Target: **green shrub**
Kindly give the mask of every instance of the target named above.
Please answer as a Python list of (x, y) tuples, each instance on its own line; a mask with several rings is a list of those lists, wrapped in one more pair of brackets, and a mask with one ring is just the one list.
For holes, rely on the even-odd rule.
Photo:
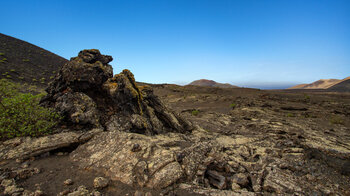
[(309, 95), (305, 94), (304, 95), (304, 101), (306, 102), (310, 102), (310, 98), (311, 99)]
[(288, 117), (294, 117), (296, 116), (292, 113), (288, 113), (287, 116)]
[(43, 96), (42, 94), (36, 95), (29, 93), (19, 93), (19, 85), (13, 83), (5, 79), (1, 79), (0, 82), (0, 139), (6, 139), (15, 137), (20, 136), (38, 136), (47, 134), (51, 132), (51, 128), (57, 124), (60, 117), (58, 114), (49, 109), (40, 106), (39, 103), (40, 98)]
[(198, 110), (194, 110), (190, 113), (194, 116), (196, 116), (200, 113), (199, 112)]
[(22, 59), (23, 62), (30, 62), (30, 60), (28, 59)]
[(0, 61), (0, 63), (6, 63), (7, 62), (7, 58), (2, 58)]
[(329, 121), (330, 121), (331, 124), (342, 124), (343, 125), (344, 124), (344, 120), (339, 116), (332, 116)]
[(231, 105), (230, 103), (230, 108), (234, 109), (236, 106), (235, 102), (234, 104), (233, 102)]
[(9, 70), (12, 72), (13, 72), (17, 71), (14, 69)]
[(0, 52), (0, 56), (4, 56), (5, 54), (2, 52)]

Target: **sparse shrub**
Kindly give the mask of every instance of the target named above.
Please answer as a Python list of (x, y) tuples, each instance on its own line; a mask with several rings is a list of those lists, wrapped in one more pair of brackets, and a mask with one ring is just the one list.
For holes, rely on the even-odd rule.
[(192, 110), (191, 114), (194, 116), (197, 116), (199, 114), (199, 110)]
[(4, 63), (7, 62), (7, 58), (2, 58), (0, 61), (0, 63)]
[(17, 71), (14, 69), (9, 70), (12, 72), (13, 72)]
[(0, 56), (4, 56), (5, 54), (2, 52), (0, 52)]
[(34, 78), (33, 77), (32, 81), (35, 82), (38, 80)]
[(310, 102), (310, 96), (306, 94), (304, 94), (304, 101), (306, 102)]
[(296, 116), (292, 113), (288, 113), (287, 116), (288, 117), (294, 117)]
[(10, 75), (6, 75), (6, 78), (12, 78), (12, 76)]
[(51, 81), (54, 77), (55, 76), (50, 76)]
[(8, 75), (8, 72), (6, 72), (1, 75), (5, 76)]
[(51, 72), (54, 74), (57, 72), (55, 71)]
[(310, 114), (305, 112), (305, 113), (302, 114), (302, 117), (307, 118), (311, 118), (311, 115)]
[(23, 62), (30, 62), (30, 60), (28, 59), (22, 59)]
[(0, 82), (0, 139), (4, 139), (11, 138), (19, 136), (38, 136), (50, 133), (52, 127), (57, 124), (60, 117), (58, 114), (50, 110), (39, 105), (39, 101), (43, 94), (35, 95), (28, 93), (19, 93), (19, 86), (5, 79), (1, 79)]
[(335, 115), (336, 116), (332, 116), (329, 121), (331, 124), (342, 124), (343, 125), (344, 124), (344, 120), (339, 116)]
[(236, 105), (237, 104), (234, 103), (230, 104), (230, 108), (235, 109)]
[(19, 79), (23, 80), (25, 78), (21, 76), (17, 78), (19, 78)]

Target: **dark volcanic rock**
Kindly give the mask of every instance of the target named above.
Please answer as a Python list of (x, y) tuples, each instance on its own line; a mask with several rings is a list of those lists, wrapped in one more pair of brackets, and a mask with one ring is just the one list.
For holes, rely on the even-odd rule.
[(65, 123), (77, 128), (82, 128), (103, 127), (110, 131), (117, 130), (133, 132), (151, 135), (170, 131), (181, 132), (183, 133), (192, 130), (191, 124), (176, 114), (168, 110), (154, 94), (151, 88), (147, 86), (137, 86), (133, 75), (129, 70), (125, 70), (113, 77), (113, 71), (111, 65), (107, 64), (112, 60), (112, 56), (103, 55), (95, 49), (81, 51), (78, 56), (73, 58), (66, 64), (61, 69), (54, 80), (46, 90), (49, 94), (41, 100), (42, 104), (48, 107), (53, 107), (63, 115)]

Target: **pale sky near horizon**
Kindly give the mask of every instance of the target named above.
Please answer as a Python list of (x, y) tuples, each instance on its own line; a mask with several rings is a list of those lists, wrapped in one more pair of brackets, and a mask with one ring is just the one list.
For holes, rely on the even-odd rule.
[(340, 79), (350, 76), (350, 0), (210, 0), (150, 0), (98, 1), (86, 0), (82, 1), (76, 0), (1, 0), (2, 9), (0, 13), (1, 21), (0, 32), (23, 40), (48, 50), (68, 59), (83, 49), (97, 48), (104, 54), (112, 55), (114, 59), (112, 63), (115, 74), (126, 68), (134, 73), (136, 80), (151, 83), (169, 83), (186, 84), (194, 80), (205, 78), (224, 83), (229, 83), (240, 86), (264, 88), (284, 88), (300, 83), (309, 83), (322, 78), (335, 78)]

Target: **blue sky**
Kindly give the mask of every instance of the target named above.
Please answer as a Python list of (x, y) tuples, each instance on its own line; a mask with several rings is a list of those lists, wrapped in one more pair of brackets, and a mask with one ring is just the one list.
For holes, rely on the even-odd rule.
[(112, 55), (114, 59), (112, 63), (115, 74), (126, 68), (131, 70), (138, 81), (153, 83), (170, 83), (185, 84), (197, 79), (210, 79), (220, 82), (226, 82), (240, 86), (266, 88), (283, 88), (300, 83), (309, 83), (322, 78), (344, 78), (350, 76), (350, 0), (243, 0), (239, 1), (231, 0), (224, 1), (216, 0), (161, 0), (157, 1), (145, 0), (105, 1), (51, 0), (22, 0), (1, 0), (1, 19), (0, 32), (32, 43), (68, 59), (77, 55), (81, 49), (97, 48), (104, 54)]

